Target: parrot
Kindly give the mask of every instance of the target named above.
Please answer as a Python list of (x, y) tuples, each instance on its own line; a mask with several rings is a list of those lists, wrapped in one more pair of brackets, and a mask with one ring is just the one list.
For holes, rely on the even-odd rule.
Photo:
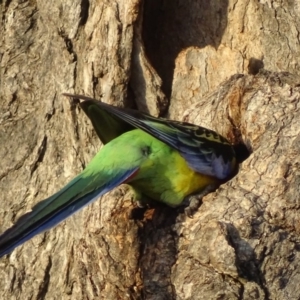
[(116, 107), (86, 96), (64, 93), (63, 95), (78, 100), (81, 108), (89, 118), (98, 136), (104, 145), (95, 156), (87, 165), (82, 172), (56, 193), (33, 206), (32, 210), (19, 218), (14, 225), (0, 235), (0, 257), (10, 253), (16, 248), (35, 236), (55, 226), (76, 212), (119, 185), (126, 184), (131, 186), (138, 204), (144, 206), (153, 201), (165, 204), (171, 207), (185, 206), (185, 214), (191, 217), (198, 208), (204, 196), (217, 189), (219, 185), (234, 177), (238, 170), (239, 161), (234, 146), (225, 138), (214, 131), (189, 123), (154, 117), (136, 110)]

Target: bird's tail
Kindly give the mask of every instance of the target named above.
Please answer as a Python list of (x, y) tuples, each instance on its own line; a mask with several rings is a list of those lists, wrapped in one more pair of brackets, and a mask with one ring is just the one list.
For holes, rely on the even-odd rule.
[(103, 179), (103, 175), (85, 170), (62, 189), (52, 196), (42, 201), (33, 207), (31, 211), (20, 217), (14, 225), (3, 233), (0, 237), (0, 257), (10, 253), (18, 246), (40, 233), (53, 227), (74, 213), (95, 200), (100, 196), (127, 180), (136, 173), (137, 168), (122, 171), (112, 176), (106, 176), (109, 178)]

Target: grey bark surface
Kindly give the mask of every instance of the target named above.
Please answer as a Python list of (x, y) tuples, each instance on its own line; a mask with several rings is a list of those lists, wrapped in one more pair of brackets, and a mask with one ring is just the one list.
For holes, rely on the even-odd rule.
[(121, 186), (47, 233), (37, 236), (0, 261), (0, 299), (299, 299), (300, 261), (300, 120), (300, 40), (300, 6), (297, 1), (195, 1), (131, 0), (101, 1), (24, 1), (12, 0), (0, 2), (1, 23), (0, 32), (0, 232), (11, 226), (18, 217), (30, 210), (34, 204), (57, 191), (82, 170), (100, 148), (100, 143), (87, 118), (74, 103), (62, 96), (63, 92), (84, 93), (112, 104), (137, 107), (154, 115), (164, 114), (173, 119), (183, 120), (214, 129), (235, 143), (242, 139), (252, 153), (242, 164), (237, 176), (206, 197), (193, 219), (185, 218), (179, 210), (163, 207), (148, 210), (138, 218), (132, 218), (135, 207), (127, 186)]

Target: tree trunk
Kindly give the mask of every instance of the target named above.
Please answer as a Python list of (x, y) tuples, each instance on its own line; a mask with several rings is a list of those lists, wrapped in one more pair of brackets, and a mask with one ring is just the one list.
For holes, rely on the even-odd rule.
[(121, 186), (50, 231), (34, 238), (0, 261), (0, 294), (2, 299), (299, 299), (300, 261), (300, 86), (299, 56), (300, 6), (297, 1), (254, 1), (157, 0), (73, 1), (69, 0), (37, 1), (3, 0), (1, 4), (0, 85), (0, 187), (1, 193), (0, 232), (11, 226), (18, 217), (30, 210), (33, 205), (58, 190), (83, 169), (100, 148), (100, 143), (84, 113), (60, 93), (67, 92), (83, 93), (112, 104), (135, 107), (153, 114), (190, 122), (217, 130), (233, 142), (243, 141), (252, 154), (242, 163), (237, 176), (206, 197), (193, 219), (187, 218), (176, 209), (159, 207), (138, 215), (127, 186)]

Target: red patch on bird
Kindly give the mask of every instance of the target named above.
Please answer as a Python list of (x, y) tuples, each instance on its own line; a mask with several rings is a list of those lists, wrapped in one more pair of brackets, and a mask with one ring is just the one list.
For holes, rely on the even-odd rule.
[(140, 169), (137, 169), (134, 173), (129, 176), (123, 183), (127, 183), (128, 182), (135, 177), (138, 173)]

